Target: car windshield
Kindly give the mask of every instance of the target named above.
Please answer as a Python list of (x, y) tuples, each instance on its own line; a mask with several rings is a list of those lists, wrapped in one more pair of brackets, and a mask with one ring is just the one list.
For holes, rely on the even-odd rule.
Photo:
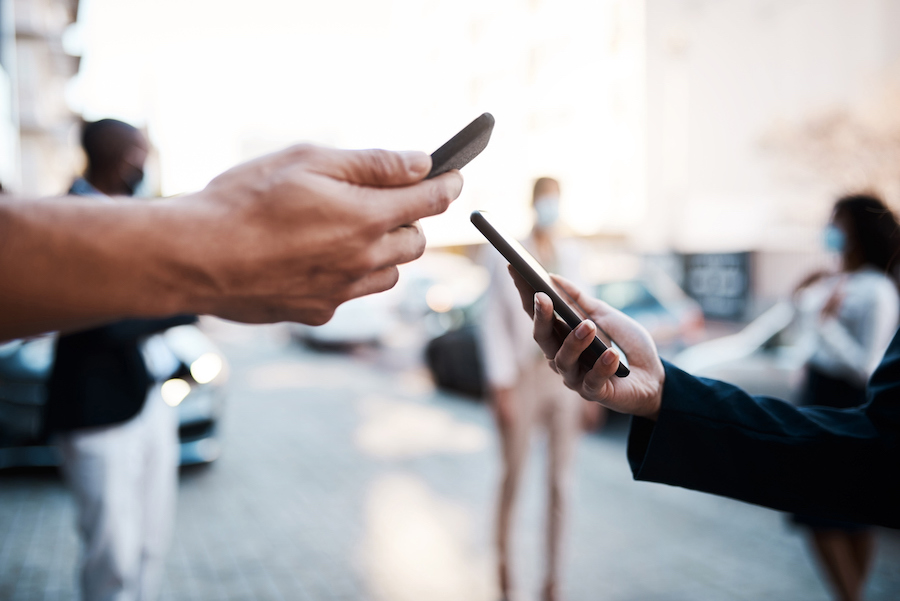
[(643, 283), (635, 280), (612, 282), (597, 285), (595, 289), (596, 296), (615, 308), (633, 317), (635, 314), (651, 312), (664, 312), (665, 308), (661, 304), (650, 292)]

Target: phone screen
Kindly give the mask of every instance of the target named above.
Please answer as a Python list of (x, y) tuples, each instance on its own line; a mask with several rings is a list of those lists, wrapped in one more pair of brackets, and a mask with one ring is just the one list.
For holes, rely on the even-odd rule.
[[(569, 331), (575, 328), (587, 317), (583, 310), (563, 291), (557, 288), (545, 268), (514, 238), (505, 234), (494, 224), (489, 216), (484, 211), (474, 211), (469, 218), (473, 224), (498, 251), (508, 260), (510, 264), (528, 283), (535, 291), (543, 292), (551, 298), (556, 315)], [(596, 360), (609, 346), (614, 346), (619, 352), (621, 359), (616, 375), (621, 378), (628, 375), (627, 359), (611, 340), (604, 341), (595, 336), (590, 346), (582, 354), (580, 361), (587, 369), (591, 368)]]

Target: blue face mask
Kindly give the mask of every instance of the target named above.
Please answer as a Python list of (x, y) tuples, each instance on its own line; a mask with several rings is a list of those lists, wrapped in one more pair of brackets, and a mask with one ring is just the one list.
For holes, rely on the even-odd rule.
[(554, 225), (559, 220), (559, 199), (554, 196), (544, 196), (538, 198), (534, 204), (534, 208), (536, 215), (536, 224), (540, 227), (545, 229)]
[(828, 225), (824, 232), (824, 244), (826, 249), (840, 254), (844, 249), (846, 242), (846, 237), (843, 231), (835, 225)]

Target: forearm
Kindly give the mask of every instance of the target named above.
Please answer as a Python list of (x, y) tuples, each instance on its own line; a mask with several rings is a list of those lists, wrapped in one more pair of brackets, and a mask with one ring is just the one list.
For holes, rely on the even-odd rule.
[(88, 199), (62, 198), (36, 201), (0, 200), (0, 273), (2, 277), (0, 310), (5, 317), (0, 324), (0, 338), (5, 339), (44, 331), (77, 329), (121, 318), (163, 316), (192, 311), (192, 279), (183, 246), (191, 234), (186, 230), (188, 205), (174, 210), (172, 201), (118, 201), (114, 204), (102, 204)]
[(854, 325), (851, 331), (841, 319), (833, 317), (824, 320), (819, 326), (820, 341), (822, 345), (828, 348), (831, 356), (840, 361), (844, 368), (854, 373), (860, 383), (865, 383), (881, 358), (896, 329), (900, 310), (896, 289), (892, 282), (886, 280), (877, 287), (870, 290), (864, 304), (855, 306)]
[(886, 475), (896, 468), (896, 442), (882, 435), (867, 409), (841, 411), (818, 408), (798, 408), (774, 399), (751, 396), (728, 384), (695, 378), (666, 365), (666, 382), (661, 410), (656, 424), (636, 418), (630, 433), (628, 455), (636, 479), (660, 482), (708, 492), (778, 509), (899, 526), (900, 522), (892, 510), (884, 511), (900, 502), (896, 488)]
[(873, 358), (876, 351), (872, 348), (868, 348), (855, 339), (841, 323), (835, 319), (830, 319), (820, 325), (818, 331), (820, 344), (830, 350), (830, 356), (837, 360), (836, 367), (840, 368), (840, 373), (847, 372), (853, 375), (857, 384), (865, 383), (869, 376), (872, 368)]

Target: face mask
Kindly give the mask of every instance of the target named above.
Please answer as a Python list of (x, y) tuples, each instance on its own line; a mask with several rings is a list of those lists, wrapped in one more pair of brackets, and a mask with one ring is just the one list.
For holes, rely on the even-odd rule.
[(548, 228), (554, 225), (559, 220), (559, 198), (552, 196), (544, 196), (537, 199), (534, 204), (534, 208), (536, 215), (536, 224), (542, 228)]
[(845, 246), (846, 238), (844, 232), (836, 226), (832, 225), (828, 225), (824, 232), (824, 245), (827, 250), (839, 253), (842, 252)]
[(134, 189), (131, 195), (132, 197), (143, 198), (150, 198), (154, 196), (153, 192), (146, 178), (142, 178), (138, 185)]
[(144, 174), (143, 168), (130, 163), (126, 163), (119, 169), (120, 177), (124, 188), (128, 196), (133, 196), (143, 180)]
[(124, 185), (128, 191), (129, 195), (133, 195), (143, 180), (144, 176), (143, 170), (137, 169), (133, 169), (123, 180)]

